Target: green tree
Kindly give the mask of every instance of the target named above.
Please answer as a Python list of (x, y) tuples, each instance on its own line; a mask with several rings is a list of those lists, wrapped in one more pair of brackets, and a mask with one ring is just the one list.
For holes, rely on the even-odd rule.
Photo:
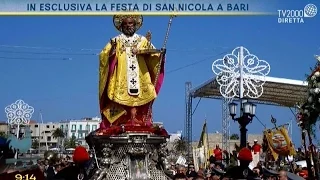
[(65, 135), (62, 129), (60, 128), (58, 128), (54, 130), (52, 134), (53, 137), (58, 139), (58, 144), (56, 145), (62, 145), (61, 139), (62, 140), (65, 136)]
[(73, 136), (71, 138), (66, 140), (65, 143), (65, 148), (75, 148), (76, 146), (76, 138), (77, 137)]
[(235, 133), (230, 136), (230, 140), (239, 140), (240, 139), (238, 134)]
[(174, 149), (177, 153), (182, 154), (183, 154), (183, 155), (187, 153), (188, 143), (186, 139), (187, 138), (182, 137), (180, 138), (175, 140), (173, 144)]
[(30, 146), (34, 149), (38, 149), (39, 147), (39, 141), (40, 140), (36, 139), (32, 141), (32, 146)]
[(1, 131), (0, 133), (0, 137), (7, 138), (7, 136), (6, 132)]

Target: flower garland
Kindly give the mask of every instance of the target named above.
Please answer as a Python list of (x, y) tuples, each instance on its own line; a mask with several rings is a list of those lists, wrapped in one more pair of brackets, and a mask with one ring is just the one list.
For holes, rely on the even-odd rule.
[(300, 111), (297, 118), (298, 119), (298, 123), (303, 129), (308, 128), (306, 129), (312, 130), (313, 127), (316, 123), (318, 119), (320, 112), (320, 65), (318, 61), (312, 72), (307, 78), (308, 85), (308, 89), (306, 101), (304, 102), (302, 106), (300, 106)]

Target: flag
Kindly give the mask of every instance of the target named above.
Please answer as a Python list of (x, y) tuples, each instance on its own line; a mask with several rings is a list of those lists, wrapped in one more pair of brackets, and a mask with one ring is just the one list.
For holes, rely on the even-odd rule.
[(268, 146), (275, 160), (277, 160), (279, 155), (286, 156), (296, 155), (295, 154), (295, 149), (291, 139), (288, 134), (288, 132), (286, 128), (284, 127), (278, 127), (274, 129), (269, 129), (264, 131), (264, 135), (266, 138), (268, 142)]
[(203, 147), (204, 155), (204, 162), (203, 167), (206, 167), (208, 164), (208, 160), (210, 156), (210, 152), (208, 139), (207, 124), (206, 119), (203, 125), (201, 134), (200, 139), (198, 144), (198, 148), (199, 148)]

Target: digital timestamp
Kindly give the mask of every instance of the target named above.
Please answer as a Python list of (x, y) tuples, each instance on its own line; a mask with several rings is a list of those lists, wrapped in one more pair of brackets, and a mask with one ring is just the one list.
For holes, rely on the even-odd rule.
[(15, 180), (37, 180), (35, 175), (34, 177), (34, 174), (27, 174), (23, 175), (19, 174), (16, 174), (15, 176)]

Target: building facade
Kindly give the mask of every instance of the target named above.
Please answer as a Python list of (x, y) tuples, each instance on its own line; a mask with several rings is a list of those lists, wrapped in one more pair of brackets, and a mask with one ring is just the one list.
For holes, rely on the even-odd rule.
[(40, 147), (44, 147), (48, 146), (49, 148), (54, 147), (56, 147), (58, 142), (58, 138), (56, 138), (53, 136), (53, 132), (59, 127), (59, 123), (55, 123), (51, 122), (43, 123), (35, 122), (31, 121), (30, 124), (31, 136), (33, 140), (38, 140), (39, 142)]
[(78, 144), (82, 145), (86, 145), (85, 138), (90, 132), (94, 131), (99, 128), (100, 122), (101, 122), (101, 118), (97, 117), (92, 117), (94, 118), (84, 118), (80, 120), (69, 120), (60, 122), (59, 127), (65, 133), (66, 137), (66, 138), (70, 138), (75, 137), (77, 140)]
[(5, 122), (0, 122), (0, 130), (1, 134), (7, 134), (9, 130), (9, 127), (7, 123)]

